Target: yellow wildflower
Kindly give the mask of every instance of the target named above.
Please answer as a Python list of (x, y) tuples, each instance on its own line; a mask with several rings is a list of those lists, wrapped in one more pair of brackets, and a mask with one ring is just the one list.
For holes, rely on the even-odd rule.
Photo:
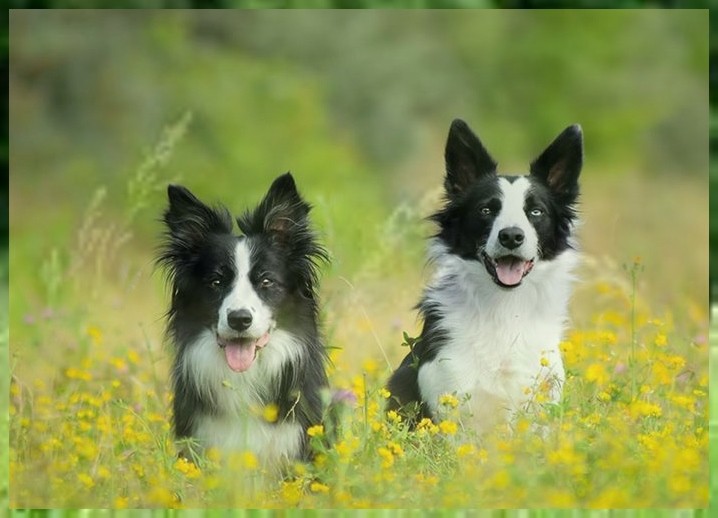
[(101, 331), (98, 327), (94, 326), (88, 326), (86, 329), (86, 333), (90, 338), (93, 345), (101, 345), (103, 341), (103, 336)]
[(630, 405), (629, 409), (633, 417), (660, 417), (662, 414), (662, 410), (659, 405), (639, 400), (634, 400)]
[(383, 469), (387, 469), (394, 465), (394, 456), (392, 452), (388, 449), (384, 447), (380, 447), (377, 451), (378, 454), (382, 460), (381, 466)]
[(592, 363), (586, 370), (585, 377), (587, 381), (594, 382), (600, 385), (605, 384), (609, 379), (608, 373), (607, 373), (604, 365), (600, 363)]
[(327, 494), (329, 491), (329, 487), (326, 485), (315, 481), (310, 484), (310, 491), (314, 492), (315, 493), (320, 493)]
[(455, 422), (448, 420), (443, 420), (438, 425), (441, 432), (448, 435), (453, 435), (458, 431), (458, 426)]
[(171, 507), (176, 507), (178, 502), (174, 494), (166, 488), (159, 486), (155, 486), (149, 491), (148, 498), (151, 504), (162, 507), (173, 508)]
[(78, 480), (88, 489), (92, 488), (95, 484), (94, 481), (91, 476), (85, 473), (79, 473), (77, 476)]
[(399, 456), (403, 456), (404, 452), (402, 448), (398, 443), (391, 441), (387, 443), (387, 447), (394, 455)]
[(279, 410), (277, 404), (271, 403), (264, 407), (262, 414), (264, 420), (272, 423), (277, 421), (278, 415)]
[(301, 480), (296, 480), (294, 481), (284, 481), (281, 486), (280, 493), (283, 500), (287, 505), (289, 507), (293, 507), (297, 505), (301, 499), (302, 494), (301, 487)]
[(318, 425), (314, 425), (308, 428), (307, 431), (307, 435), (310, 437), (323, 437), (324, 433), (324, 429), (323, 425), (319, 424)]
[(458, 406), (459, 402), (458, 398), (452, 394), (444, 394), (440, 396), (439, 401), (440, 405), (449, 407), (450, 408), (455, 408)]
[(113, 507), (116, 509), (126, 509), (129, 503), (129, 499), (130, 498), (126, 497), (119, 496), (115, 498)]
[(117, 357), (113, 357), (110, 359), (110, 363), (115, 367), (115, 369), (121, 372), (126, 372), (128, 368), (127, 364), (124, 359)]
[(219, 449), (215, 447), (211, 447), (206, 450), (205, 455), (207, 459), (211, 462), (215, 462), (215, 463), (219, 462), (220, 458), (221, 458), (221, 454)]
[(174, 464), (174, 468), (184, 475), (188, 478), (195, 478), (199, 477), (201, 473), (198, 467), (192, 462), (188, 460), (183, 457), (179, 457)]
[(92, 375), (88, 372), (86, 370), (82, 370), (74, 367), (70, 367), (65, 370), (65, 376), (70, 379), (73, 379), (85, 381), (89, 381), (92, 379)]
[(400, 414), (393, 410), (391, 410), (387, 412), (387, 418), (393, 423), (397, 424), (401, 422), (402, 418)]
[(242, 465), (245, 469), (249, 470), (253, 470), (257, 469), (259, 464), (256, 456), (253, 452), (249, 451), (243, 451), (241, 459)]
[[(327, 465), (328, 459), (327, 455), (321, 453), (314, 456), (313, 464), (318, 468), (322, 468)], [(298, 464), (295, 468), (295, 473), (300, 476), (306, 474), (306, 467), (302, 464)], [(300, 465), (304, 471), (301, 473), (298, 472)]]
[(437, 434), (439, 431), (439, 427), (435, 425), (431, 419), (427, 418), (422, 418), (417, 425), (417, 430), (421, 432), (428, 432), (433, 435)]
[(375, 359), (371, 358), (367, 358), (362, 364), (362, 370), (367, 373), (370, 377), (378, 371), (378, 364)]
[(130, 349), (127, 353), (127, 357), (130, 362), (135, 365), (139, 364), (140, 359), (139, 355), (134, 349)]
[(472, 444), (461, 444), (457, 449), (457, 458), (461, 458), (469, 456), (473, 456), (476, 452), (476, 447)]

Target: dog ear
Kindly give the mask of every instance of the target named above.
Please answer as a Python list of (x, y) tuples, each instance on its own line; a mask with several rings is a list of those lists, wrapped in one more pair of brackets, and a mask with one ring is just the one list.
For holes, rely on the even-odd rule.
[(295, 182), (290, 172), (288, 172), (274, 180), (269, 189), (266, 199), (271, 200), (265, 219), (265, 229), (270, 232), (284, 233), (298, 227), (303, 227), (306, 225), (310, 207), (301, 197), (298, 192)]
[(451, 124), (445, 148), (446, 178), (444, 183), (447, 194), (454, 196), (460, 193), (474, 181), (482, 176), (496, 174), (497, 164), (487, 151), (481, 142), (464, 121), (456, 118)]
[(568, 127), (530, 164), (530, 174), (539, 179), (551, 188), (556, 193), (574, 198), (578, 195), (578, 178), (583, 164), (583, 147), (582, 128), (577, 124)]
[(298, 193), (295, 182), (289, 171), (274, 180), (267, 193), (254, 211), (245, 213), (237, 220), (240, 227), (245, 234), (266, 233), (282, 236), (294, 230), (300, 230), (307, 227), (310, 205), (305, 202)]
[(164, 215), (164, 221), (169, 229), (172, 236), (182, 238), (188, 241), (201, 238), (210, 233), (229, 233), (232, 229), (232, 218), (226, 209), (220, 208), (214, 209), (204, 204), (183, 186), (175, 185), (169, 185), (167, 191), (169, 202), (169, 206)]

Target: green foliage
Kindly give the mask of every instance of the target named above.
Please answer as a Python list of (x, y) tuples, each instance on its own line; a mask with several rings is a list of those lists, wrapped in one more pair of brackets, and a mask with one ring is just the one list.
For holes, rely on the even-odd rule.
[[(155, 8), (254, 9), (296, 9), (300, 8), (325, 9), (446, 9), (487, 8), (493, 7), (506, 8), (623, 8), (631, 9), (638, 8), (709, 8), (708, 0), (114, 0), (113, 8)], [(10, 0), (10, 8), (98, 8), (105, 7), (106, 3), (101, 0)]]
[[(705, 131), (702, 123), (707, 120), (700, 99), (706, 92), (707, 18), (701, 11), (676, 12), (666, 16), (659, 12), (605, 12), (597, 17), (584, 12), (473, 11), (459, 15), (451, 12), (378, 12), (307, 11), (179, 12), (169, 14), (91, 13), (71, 17), (68, 13), (17, 14), (11, 17), (11, 33), (19, 50), (13, 56), (13, 78), (31, 79), (53, 102), (46, 106), (50, 120), (70, 128), (77, 144), (102, 167), (125, 166), (129, 152), (141, 146), (164, 121), (190, 108), (196, 115), (204, 155), (218, 153), (214, 161), (222, 160), (217, 119), (224, 115), (226, 129), (234, 129), (234, 142), (247, 139), (236, 121), (254, 114), (237, 102), (260, 94), (269, 102), (300, 85), (315, 103), (326, 107), (323, 124), (379, 166), (397, 164), (425, 142), (427, 122), (443, 128), (451, 117), (461, 115), (509, 136), (498, 144), (500, 153), (522, 148), (532, 151), (570, 122), (584, 123), (591, 158), (602, 163), (646, 157), (644, 166), (700, 170)], [(272, 108), (260, 102), (258, 112), (272, 119), (285, 103)], [(122, 89), (108, 87), (105, 77), (123, 77)], [(47, 156), (66, 143), (48, 140)], [(141, 54), (126, 51), (137, 46), (147, 50)], [(272, 127), (280, 136), (283, 128)], [(50, 45), (53, 53), (41, 51)]]
[[(715, 194), (718, 190), (718, 105), (712, 105), (710, 111), (710, 167), (709, 171), (710, 211), (710, 254), (713, 258), (718, 256), (718, 200)], [(716, 302), (718, 277), (718, 262), (712, 259), (710, 266), (711, 302)]]
[[(388, 9), (456, 9), (492, 7), (492, 2), (488, 0), (114, 0), (112, 8), (179, 9), (187, 8), (208, 9), (375, 9), (379, 8)], [(47, 9), (90, 8), (103, 8), (107, 4), (102, 0), (10, 0), (10, 8), (43, 8)]]
[[(6, 268), (7, 262), (3, 256), (0, 260), (0, 364), (0, 372), (4, 373), (0, 378), (0, 393), (9, 394), (9, 376), (6, 374), (10, 372), (9, 359), (9, 327), (7, 305), (8, 298)], [(7, 398), (3, 398), (0, 404), (0, 508), (7, 509), (9, 500), (9, 474), (7, 470), (9, 458), (9, 422), (10, 418)]]
[[(706, 450), (705, 415), (707, 318), (704, 300), (706, 253), (704, 195), (707, 53), (705, 13), (615, 12), (186, 12), (11, 12), (10, 126), (13, 132), (11, 192), (13, 298), (9, 315), (14, 337), (0, 335), (0, 351), (11, 347), (11, 398), (13, 451), (0, 447), (0, 465), (9, 453), (12, 478), (24, 492), (10, 494), (15, 505), (95, 502), (110, 506), (239, 504), (325, 506), (414, 505), (417, 493), (425, 505), (463, 505), (468, 494), (486, 505), (628, 503), (693, 504), (704, 497), (706, 467), (695, 459)], [(411, 437), (403, 423), (381, 420), (382, 383), (407, 350), (400, 341), (411, 347), (418, 330), (413, 307), (428, 272), (422, 271), (424, 237), (432, 231), (422, 221), (437, 205), (443, 165), (441, 155), (447, 125), (454, 115), (470, 121), (505, 168), (526, 169), (526, 160), (567, 124), (577, 121), (584, 125), (587, 146), (581, 234), (587, 265), (573, 305), (574, 326), (565, 349), (570, 380), (562, 406), (545, 407), (550, 443), (562, 456), (553, 457), (527, 433), (515, 441), (498, 435), (482, 445), (449, 421), (431, 437)], [(240, 475), (212, 457), (196, 466), (176, 462), (168, 427), (167, 352), (162, 346), (162, 315), (167, 296), (151, 264), (168, 182), (182, 182), (204, 200), (225, 202), (236, 213), (257, 202), (273, 178), (291, 168), (313, 208), (313, 218), (334, 260), (322, 276), (323, 317), (334, 363), (332, 383), (363, 398), (359, 407), (338, 412), (344, 448), (328, 448), (315, 439), (326, 463), (305, 466), (292, 482), (261, 492), (246, 472), (256, 470), (256, 458), (239, 457)], [(613, 264), (641, 254), (646, 271), (627, 279)], [(579, 488), (595, 487), (591, 502)], [(714, 161), (710, 185), (718, 183)]]

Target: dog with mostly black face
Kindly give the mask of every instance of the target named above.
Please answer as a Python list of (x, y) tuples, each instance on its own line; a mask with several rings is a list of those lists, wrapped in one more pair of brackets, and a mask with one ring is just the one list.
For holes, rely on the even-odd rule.
[(443, 411), (442, 395), (454, 395), (461, 403), (461, 410), (471, 428), (481, 433), (527, 409), (540, 392), (543, 400), (559, 402), (565, 375), (559, 345), (567, 318), (567, 306), (578, 255), (573, 237), (577, 217), (578, 179), (583, 159), (581, 126), (568, 126), (531, 164), (529, 175), (498, 175), (497, 164), (465, 122), (456, 119), (451, 125), (445, 149), (445, 205), (430, 218), (438, 225), (438, 233), (430, 240), (429, 259), (437, 268), (417, 307), (423, 319), (423, 331), (387, 384), (391, 396), (388, 409), (404, 411), (408, 416), (440, 419)]
[(167, 334), (175, 353), (171, 375), (174, 392), (173, 409), (173, 427), (176, 438), (195, 438), (202, 447), (253, 452), (265, 466), (275, 467), (309, 455), (306, 430), (322, 419), (322, 390), (328, 385), (326, 371), (327, 355), (318, 331), (318, 266), (328, 258), (310, 227), (308, 217), (310, 207), (299, 194), (291, 174), (286, 173), (275, 180), (259, 206), (236, 219), (240, 232), (235, 234), (233, 218), (225, 207), (208, 207), (183, 186), (168, 186), (169, 207), (164, 214), (166, 233), (156, 261), (165, 268), (171, 290), (171, 301), (167, 317)]

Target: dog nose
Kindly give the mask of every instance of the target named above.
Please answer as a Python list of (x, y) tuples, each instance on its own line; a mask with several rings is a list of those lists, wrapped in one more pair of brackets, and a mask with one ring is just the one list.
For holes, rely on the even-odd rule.
[(237, 310), (233, 310), (228, 312), (227, 319), (229, 327), (237, 331), (244, 331), (250, 327), (252, 323), (252, 316), (249, 310), (245, 309), (241, 309)]
[(523, 243), (524, 239), (524, 231), (517, 227), (508, 227), (500, 231), (498, 236), (499, 238), (499, 242), (506, 248), (511, 250), (517, 248)]

